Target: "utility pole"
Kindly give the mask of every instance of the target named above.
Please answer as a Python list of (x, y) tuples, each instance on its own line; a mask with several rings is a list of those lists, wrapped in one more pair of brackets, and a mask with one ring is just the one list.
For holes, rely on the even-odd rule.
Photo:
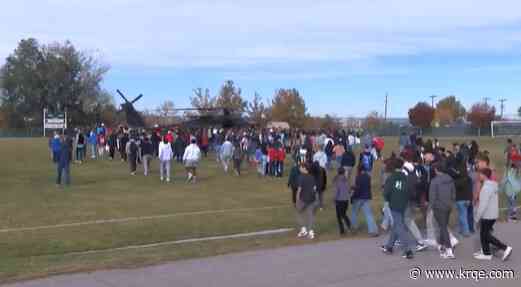
[(500, 104), (501, 103), (500, 107), (501, 111), (501, 119), (503, 119), (504, 113), (504, 102), (508, 100), (506, 99), (503, 98), (499, 99)]
[(432, 104), (432, 108), (434, 109), (434, 101), (436, 97), (437, 99), (437, 96), (436, 95), (432, 95), (430, 96)]
[(484, 97), (483, 99), (486, 106), (488, 104), (488, 100), (492, 99), (489, 97)]
[(388, 107), (388, 93), (386, 93), (385, 100), (385, 109), (384, 116), (384, 120), (387, 121)]

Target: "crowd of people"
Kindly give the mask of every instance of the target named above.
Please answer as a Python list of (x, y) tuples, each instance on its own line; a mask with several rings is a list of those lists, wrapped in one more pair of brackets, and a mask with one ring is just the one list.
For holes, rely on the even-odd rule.
[[(382, 211), (382, 221), (378, 229), (372, 210), (371, 178), (373, 173), (374, 161), (379, 159), (383, 145), (373, 139), (370, 144), (366, 144), (356, 164), (351, 146), (340, 137), (333, 140), (338, 144), (345, 144), (336, 150), (343, 151), (342, 157), (335, 157), (338, 163), (337, 173), (333, 180), (335, 207), (340, 234), (345, 234), (346, 229), (357, 230), (357, 216), (361, 208), (365, 215), (369, 236), (379, 236), (380, 231), (389, 233), (389, 238), (381, 248), (384, 253), (392, 254), (397, 245), (403, 250), (403, 258), (412, 259), (415, 253), (431, 248), (438, 250), (442, 259), (455, 259), (453, 248), (460, 243), (458, 239), (449, 229), (449, 219), (453, 209), (457, 211), (459, 237), (468, 237), (478, 232), (480, 245), (473, 257), (480, 260), (490, 260), (494, 252), (502, 251), (502, 260), (507, 260), (512, 252), (512, 247), (508, 246), (494, 236), (494, 225), (499, 216), (498, 192), (503, 191), (508, 199), (508, 220), (517, 221), (516, 198), (521, 189), (521, 181), (519, 174), (521, 159), (519, 148), (509, 139), (505, 150), (506, 164), (505, 177), (500, 181), (490, 160), (488, 151), (480, 149), (476, 140), (469, 143), (454, 143), (450, 149), (441, 146), (438, 140), (424, 140), (414, 134), (410, 135), (403, 134), (399, 140), (399, 151), (391, 153), (387, 159), (380, 158), (383, 162), (380, 172), (382, 194), (384, 199)], [(290, 175), (288, 185), (296, 196), (293, 196), (297, 213), (297, 222), (301, 226), (297, 236), (312, 239), (316, 236), (313, 225), (315, 214), (321, 208), (326, 172), (328, 168), (328, 159), (326, 153), (328, 142), (323, 145), (319, 145), (312, 157), (307, 156), (308, 151), (302, 151)], [(421, 218), (426, 229), (425, 235), (418, 229), (417, 217)], [(351, 218), (346, 214), (351, 202)]]
[[(399, 245), (403, 251), (403, 258), (412, 259), (415, 253), (431, 248), (439, 250), (441, 258), (455, 259), (453, 248), (459, 244), (458, 237), (449, 230), (449, 218), (454, 209), (457, 213), (459, 237), (468, 237), (478, 232), (480, 245), (474, 255), (476, 259), (490, 260), (494, 252), (501, 251), (503, 260), (507, 260), (513, 250), (494, 236), (494, 225), (499, 215), (498, 191), (504, 192), (508, 200), (508, 220), (517, 220), (516, 199), (521, 189), (521, 151), (510, 139), (505, 149), (506, 165), (505, 176), (500, 180), (486, 150), (481, 150), (477, 142), (455, 143), (449, 148), (441, 146), (439, 140), (426, 140), (413, 134), (402, 134), (399, 139), (399, 150), (384, 157), (385, 139), (354, 131), (293, 131), (270, 129), (207, 129), (189, 130), (173, 129), (163, 130), (158, 128), (139, 132), (122, 127), (112, 130), (102, 124), (86, 133), (79, 128), (65, 135), (56, 134), (48, 141), (52, 157), (57, 166), (57, 184), (70, 184), (70, 162), (81, 164), (88, 158), (115, 160), (118, 154), (121, 161), (128, 162), (129, 174), (136, 175), (138, 165), (142, 165), (144, 177), (150, 175), (150, 166), (153, 159), (158, 159), (160, 181), (168, 183), (172, 180), (171, 167), (173, 162), (182, 163), (186, 169), (188, 183), (196, 183), (199, 161), (211, 151), (216, 154), (216, 159), (226, 173), (232, 170), (236, 176), (241, 176), (244, 162), (262, 177), (283, 177), (288, 156), (292, 161), (287, 185), (291, 192), (299, 226), (298, 237), (313, 239), (316, 235), (314, 223), (317, 212), (325, 207), (324, 194), (328, 188), (328, 175), (332, 175), (331, 185), (340, 235), (358, 231), (359, 213), (363, 214), (369, 235), (375, 238), (388, 231), (389, 238), (381, 248), (388, 255)], [(373, 211), (373, 193), (372, 178), (376, 172), (380, 173), (379, 189), (384, 199), (381, 224), (377, 224)], [(426, 229), (425, 235), (418, 229), (417, 218), (421, 218)], [(380, 170), (375, 170), (375, 162), (381, 160), (382, 164)]]

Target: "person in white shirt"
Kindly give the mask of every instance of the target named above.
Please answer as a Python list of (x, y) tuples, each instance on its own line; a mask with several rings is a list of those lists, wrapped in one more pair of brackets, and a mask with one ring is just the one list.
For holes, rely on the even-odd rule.
[(227, 137), (225, 141), (222, 145), (220, 152), (220, 157), (225, 173), (227, 173), (229, 169), (229, 165), (231, 160), (234, 148), (233, 144), (231, 142)]
[(328, 160), (326, 153), (322, 150), (322, 147), (319, 147), (315, 154), (313, 156), (313, 162), (318, 162), (321, 168), (327, 169), (326, 168)]
[(163, 181), (166, 177), (166, 182), (170, 182), (171, 161), (173, 157), (173, 152), (171, 146), (166, 137), (163, 137), (163, 141), (159, 143), (159, 152), (158, 156), (160, 163), (160, 180)]
[(195, 183), (196, 181), (196, 175), (197, 177), (196, 171), (199, 161), (201, 157), (201, 153), (200, 149), (197, 144), (197, 140), (193, 137), (192, 137), (190, 142), (191, 142), (189, 146), (185, 149), (185, 152), (183, 158), (183, 162), (184, 162), (187, 173), (188, 173), (187, 182), (190, 182)]

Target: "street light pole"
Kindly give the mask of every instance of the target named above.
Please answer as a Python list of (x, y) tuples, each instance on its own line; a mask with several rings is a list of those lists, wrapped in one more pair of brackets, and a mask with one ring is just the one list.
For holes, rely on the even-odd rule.
[(504, 113), (504, 102), (508, 100), (504, 98), (500, 98), (502, 99), (499, 99), (500, 104), (501, 103), (500, 107), (501, 111), (501, 119), (503, 119)]
[(431, 100), (431, 104), (433, 109), (434, 109), (434, 101), (436, 97), (437, 99), (437, 96), (436, 95), (432, 95), (430, 96)]

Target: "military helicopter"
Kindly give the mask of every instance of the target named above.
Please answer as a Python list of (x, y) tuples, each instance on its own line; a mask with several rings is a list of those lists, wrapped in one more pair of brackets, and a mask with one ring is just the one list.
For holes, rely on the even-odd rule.
[(124, 112), (125, 112), (127, 124), (131, 127), (136, 128), (141, 128), (145, 127), (145, 122), (143, 118), (139, 112), (135, 109), (133, 104), (143, 97), (142, 93), (139, 95), (131, 101), (129, 101), (123, 93), (118, 89), (116, 91), (125, 102), (121, 105), (121, 110), (117, 113)]
[[(182, 125), (188, 128), (199, 128), (218, 127), (227, 129), (231, 128), (240, 127), (246, 127), (250, 125), (250, 122), (243, 118), (239, 113), (235, 112), (228, 108), (220, 107), (215, 107), (211, 108), (183, 108), (173, 109), (176, 111), (188, 112), (186, 120), (182, 122)], [(198, 114), (191, 114), (192, 110), (198, 112)]]

